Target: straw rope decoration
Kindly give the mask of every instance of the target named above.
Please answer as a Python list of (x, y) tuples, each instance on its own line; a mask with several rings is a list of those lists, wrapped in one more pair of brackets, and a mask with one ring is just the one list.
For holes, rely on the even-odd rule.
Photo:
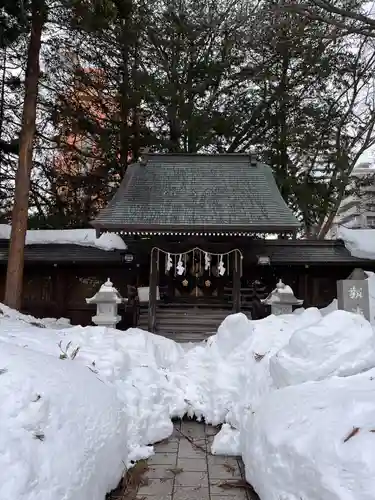
[(185, 261), (185, 272), (186, 270), (186, 266), (187, 256), (192, 253), (194, 257), (194, 252), (199, 251), (200, 253), (200, 263), (202, 266), (201, 255), (204, 254), (205, 256), (205, 263), (207, 263), (207, 256), (215, 256), (219, 258), (219, 263), (223, 263), (223, 258), (227, 256), (227, 264), (229, 269), (229, 257), (232, 253), (234, 257), (234, 261), (236, 270), (237, 270), (237, 266), (238, 260), (236, 257), (239, 255), (240, 276), (242, 276), (242, 266), (243, 256), (242, 252), (238, 249), (233, 249), (228, 252), (221, 253), (207, 252), (198, 247), (195, 247), (185, 252), (177, 252), (175, 253), (166, 251), (158, 247), (153, 247), (151, 251), (151, 256), (155, 250), (158, 252), (158, 262), (160, 253), (162, 253), (167, 256), (168, 268), (173, 256), (175, 276), (176, 274), (176, 264), (177, 260)]

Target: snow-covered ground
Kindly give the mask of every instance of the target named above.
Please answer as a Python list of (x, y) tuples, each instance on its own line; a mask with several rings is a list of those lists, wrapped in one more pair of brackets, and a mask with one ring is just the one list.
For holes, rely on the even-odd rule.
[(99, 327), (72, 327), (63, 320), (39, 320), (18, 313), (0, 305), (0, 499), (13, 498), (20, 500), (104, 500), (105, 493), (116, 486), (126, 466), (153, 453), (152, 443), (168, 437), (172, 431), (171, 417), (190, 414), (214, 424), (224, 423), (212, 446), (212, 453), (242, 454), (248, 479), (263, 500), (367, 500), (375, 498), (375, 337), (372, 325), (358, 315), (337, 310), (334, 304), (323, 312), (313, 308), (293, 314), (250, 321), (242, 314), (228, 316), (215, 335), (204, 344), (181, 346), (168, 339), (135, 328), (125, 332)]

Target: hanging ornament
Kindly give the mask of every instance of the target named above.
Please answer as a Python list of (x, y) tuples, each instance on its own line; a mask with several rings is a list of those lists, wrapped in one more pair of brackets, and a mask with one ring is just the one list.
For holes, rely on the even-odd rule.
[(172, 268), (173, 266), (173, 263), (172, 258), (170, 253), (169, 252), (166, 256), (165, 270), (167, 274)]
[(178, 262), (176, 268), (177, 273), (179, 276), (183, 275), (185, 270), (182, 259), (182, 254), (180, 254)]
[(189, 286), (187, 285), (189, 284), (187, 279), (186, 278), (182, 281), (182, 285), (185, 287)]
[(205, 266), (204, 265), (205, 271), (206, 271), (210, 269), (211, 259), (211, 255), (209, 253), (205, 252), (204, 254)]
[(218, 272), (220, 276), (223, 276), (225, 274), (226, 270), (224, 266), (223, 257), (223, 255), (220, 255), (220, 259), (218, 267)]

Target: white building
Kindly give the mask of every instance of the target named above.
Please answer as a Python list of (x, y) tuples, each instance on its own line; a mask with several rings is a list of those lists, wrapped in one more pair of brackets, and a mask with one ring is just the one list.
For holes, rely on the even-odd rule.
[(343, 198), (333, 223), (332, 227), (327, 235), (328, 238), (335, 238), (339, 226), (355, 229), (361, 229), (370, 228), (375, 229), (375, 166), (368, 164), (361, 164), (355, 168), (352, 174), (353, 180), (351, 183), (354, 189), (355, 179), (361, 179), (366, 182), (366, 186), (358, 187), (358, 193), (349, 195)]

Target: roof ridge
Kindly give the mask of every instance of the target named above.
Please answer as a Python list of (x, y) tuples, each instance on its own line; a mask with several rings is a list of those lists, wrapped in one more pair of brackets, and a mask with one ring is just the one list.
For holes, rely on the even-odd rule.
[(235, 153), (190, 153), (186, 152), (172, 153), (171, 152), (165, 153), (151, 152), (147, 152), (146, 155), (149, 156), (163, 156), (161, 157), (170, 156), (211, 156), (215, 157), (230, 156), (237, 156), (248, 157), (255, 156), (248, 153), (239, 153), (241, 152)]

